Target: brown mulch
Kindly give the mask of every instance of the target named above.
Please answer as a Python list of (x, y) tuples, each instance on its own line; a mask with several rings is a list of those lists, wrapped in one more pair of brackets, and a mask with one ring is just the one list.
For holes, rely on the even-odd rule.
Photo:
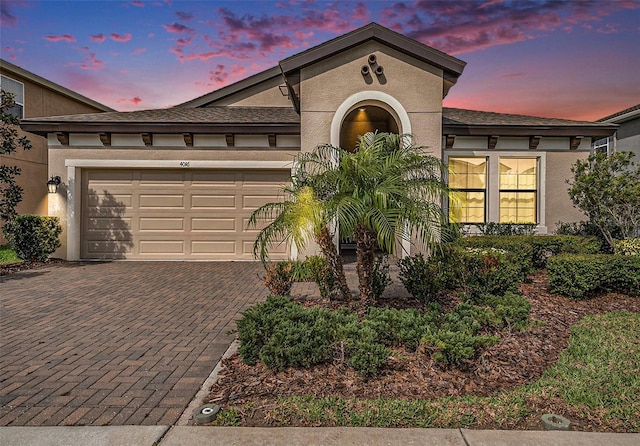
[[(529, 278), (528, 282), (521, 285), (520, 292), (531, 301), (532, 328), (524, 331), (501, 331), (499, 343), (485, 349), (476, 359), (460, 369), (441, 367), (423, 352), (414, 353), (398, 349), (380, 374), (370, 379), (363, 378), (352, 369), (338, 363), (318, 366), (308, 369), (290, 369), (280, 372), (270, 370), (260, 363), (255, 366), (245, 365), (237, 354), (223, 361), (223, 369), (216, 384), (211, 388), (208, 402), (213, 402), (223, 407), (239, 407), (246, 403), (255, 402), (258, 409), (243, 417), (241, 424), (247, 426), (271, 425), (272, 421), (265, 419), (261, 407), (267, 407), (279, 397), (308, 395), (319, 398), (334, 396), (356, 398), (430, 399), (449, 396), (478, 395), (495, 395), (501, 390), (509, 389), (538, 379), (549, 366), (555, 363), (567, 345), (570, 327), (585, 315), (616, 311), (640, 312), (640, 298), (611, 293), (580, 301), (549, 293), (546, 271), (539, 271)], [(525, 420), (519, 425), (510, 428), (540, 429), (538, 416), (538, 425)], [(546, 401), (543, 410), (550, 410), (557, 401)], [(496, 425), (481, 423), (478, 427), (496, 428)], [(584, 430), (592, 430), (586, 422), (581, 424)]]
[(35, 269), (55, 264), (64, 262), (62, 259), (52, 258), (45, 261), (23, 262), (14, 263), (10, 264), (0, 265), (0, 276), (4, 276), (12, 274), (21, 271)]

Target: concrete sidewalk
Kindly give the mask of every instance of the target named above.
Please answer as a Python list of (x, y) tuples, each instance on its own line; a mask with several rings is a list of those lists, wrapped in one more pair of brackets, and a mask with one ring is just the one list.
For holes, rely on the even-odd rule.
[(505, 445), (532, 446), (636, 446), (640, 444), (640, 434), (622, 434), (578, 432), (512, 431), (472, 430), (466, 429), (393, 429), (371, 428), (259, 428), (168, 426), (139, 426), (75, 427), (66, 426), (62, 427), (0, 427), (0, 446), (178, 446), (213, 445), (238, 446), (242, 445), (271, 446), (355, 445), (362, 446), (369, 445), (472, 446), (501, 446)]

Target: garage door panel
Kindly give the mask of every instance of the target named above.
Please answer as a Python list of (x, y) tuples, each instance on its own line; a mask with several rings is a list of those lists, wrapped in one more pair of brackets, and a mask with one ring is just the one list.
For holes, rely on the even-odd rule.
[(192, 254), (201, 255), (231, 255), (235, 256), (236, 252), (236, 242), (227, 240), (211, 240), (207, 241), (191, 241), (191, 250)]
[[(93, 170), (83, 171), (82, 257), (87, 258), (174, 259), (188, 258), (229, 260), (238, 259), (253, 260), (253, 245), (256, 235), (267, 223), (258, 221), (258, 228), (247, 228), (248, 219), (252, 211), (266, 203), (281, 200), (281, 187), (288, 179), (288, 170), (262, 172), (233, 170), (226, 171), (206, 170), (133, 170)], [(286, 258), (288, 254), (287, 245), (274, 245), (270, 255), (275, 259)]]
[(131, 218), (124, 218), (120, 217), (116, 218), (108, 217), (92, 217), (87, 219), (87, 230), (91, 232), (95, 231), (118, 230), (127, 230), (131, 228), (132, 220)]
[(236, 232), (236, 220), (234, 217), (222, 218), (211, 217), (207, 218), (191, 218), (191, 228), (192, 232)]
[(185, 254), (185, 249), (184, 251), (185, 244), (183, 240), (140, 240), (138, 243), (140, 255), (151, 254), (169, 255), (172, 254)]
[(184, 218), (180, 217), (157, 217), (153, 218), (147, 217), (141, 217), (139, 220), (139, 230), (143, 232), (153, 232), (176, 231), (182, 232), (185, 228), (184, 222)]
[(155, 209), (184, 209), (184, 195), (155, 194), (151, 195), (145, 194), (141, 194), (139, 200), (139, 205), (140, 209), (150, 208)]
[(203, 195), (197, 194), (191, 196), (191, 205), (192, 209), (231, 209), (235, 210), (236, 206), (236, 194), (228, 195)]

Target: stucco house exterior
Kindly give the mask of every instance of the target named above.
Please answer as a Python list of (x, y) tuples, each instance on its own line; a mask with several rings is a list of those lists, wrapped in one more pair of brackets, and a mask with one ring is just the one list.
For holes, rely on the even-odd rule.
[[(451, 217), (468, 224), (493, 221), (536, 222), (540, 234), (552, 231), (556, 222), (581, 219), (580, 213), (571, 206), (565, 182), (573, 162), (588, 155), (592, 140), (613, 135), (617, 125), (446, 108), (441, 103), (462, 74), (466, 63), (374, 23), (280, 61), (278, 66), (170, 109), (50, 117), (23, 120), (22, 128), (49, 138), (49, 175), (60, 175), (64, 186), (49, 202), (49, 214), (60, 216), (64, 227), (62, 246), (57, 255), (71, 260), (88, 258), (252, 260), (252, 247), (256, 232), (245, 225), (252, 210), (264, 203), (279, 199), (280, 185), (288, 180), (294, 155), (326, 143), (351, 148), (359, 134), (373, 130), (411, 133), (417, 143), (450, 164), (449, 184), (467, 199), (450, 211)], [(304, 255), (291, 246), (278, 246), (272, 253), (273, 258)], [(407, 253), (418, 249), (405, 243)]]
[[(16, 103), (11, 112), (20, 119), (36, 117), (73, 114), (80, 113), (95, 113), (115, 110), (19, 67), (5, 60), (0, 59), (0, 87), (14, 94)], [(46, 137), (37, 134), (21, 132), (20, 136), (27, 136), (32, 144), (32, 149), (28, 151), (20, 150), (12, 155), (0, 155), (0, 164), (18, 166), (21, 170), (21, 175), (17, 178), (17, 182), (24, 190), (22, 202), (17, 206), (17, 211), (22, 214), (28, 214), (48, 215), (48, 197), (46, 184), (48, 179), (48, 145)]]
[(611, 136), (594, 141), (593, 146), (594, 151), (601, 151), (607, 153), (626, 151), (634, 152), (634, 162), (640, 162), (640, 104), (636, 105), (609, 115), (598, 120), (598, 122), (616, 124), (619, 126), (616, 132)]

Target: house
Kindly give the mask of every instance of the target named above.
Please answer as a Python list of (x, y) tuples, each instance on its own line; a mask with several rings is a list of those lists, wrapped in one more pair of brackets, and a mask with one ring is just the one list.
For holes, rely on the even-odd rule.
[(593, 151), (601, 151), (609, 154), (613, 152), (630, 151), (635, 153), (633, 160), (636, 162), (640, 161), (640, 104), (636, 105), (599, 119), (597, 122), (618, 124), (618, 128), (614, 135), (594, 141), (593, 146)]
[[(325, 143), (351, 148), (359, 134), (375, 130), (414, 134), (415, 142), (452, 166), (449, 183), (467, 199), (450, 209), (451, 217), (468, 224), (493, 221), (536, 222), (539, 233), (552, 231), (556, 222), (581, 219), (581, 214), (571, 206), (565, 182), (573, 162), (588, 155), (592, 140), (613, 135), (617, 125), (444, 108), (441, 102), (465, 70), (463, 61), (373, 23), (280, 61), (277, 66), (170, 109), (49, 117), (22, 121), (23, 129), (48, 137), (50, 175), (60, 175), (64, 187), (49, 202), (49, 213), (60, 217), (63, 223), (62, 249), (56, 254), (67, 259), (116, 258), (139, 259), (251, 259), (256, 230), (247, 228), (248, 215), (263, 203), (279, 199), (280, 185), (288, 180), (293, 156)], [(271, 253), (274, 258), (298, 255), (294, 247), (279, 246)], [(417, 248), (403, 244), (409, 253)]]
[[(16, 104), (11, 112), (20, 119), (46, 116), (113, 111), (112, 109), (59, 85), (23, 69), (5, 60), (0, 59), (0, 87), (4, 90), (14, 94)], [(32, 145), (32, 149), (28, 151), (20, 150), (12, 155), (0, 155), (0, 164), (14, 166), (18, 166), (21, 170), (21, 175), (17, 178), (17, 182), (23, 189), (23, 200), (17, 207), (18, 213), (48, 215), (48, 197), (46, 184), (48, 179), (48, 146), (46, 137), (31, 133), (21, 132), (20, 136), (27, 136)]]

